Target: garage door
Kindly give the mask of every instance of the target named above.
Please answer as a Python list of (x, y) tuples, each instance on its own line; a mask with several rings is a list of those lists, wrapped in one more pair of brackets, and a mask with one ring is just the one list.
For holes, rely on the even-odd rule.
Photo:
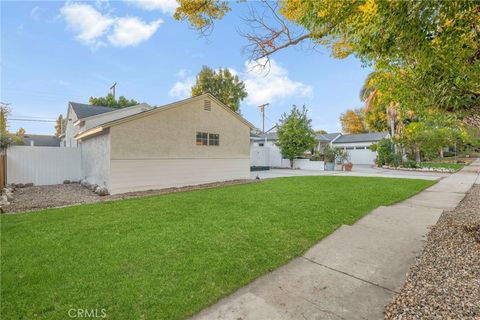
[(346, 150), (348, 153), (350, 157), (350, 161), (354, 164), (367, 164), (371, 165), (374, 164), (375, 159), (377, 155), (376, 152), (371, 151), (368, 147), (369, 146), (362, 146), (358, 147), (347, 147)]

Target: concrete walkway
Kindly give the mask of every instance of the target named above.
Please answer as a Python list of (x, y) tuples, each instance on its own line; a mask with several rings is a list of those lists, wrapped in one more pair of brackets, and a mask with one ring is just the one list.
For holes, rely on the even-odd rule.
[(257, 171), (251, 172), (251, 178), (259, 177), (262, 179), (295, 176), (319, 176), (317, 175), (326, 176), (354, 176), (377, 177), (400, 178), (420, 179), (431, 180), (437, 180), (450, 175), (449, 173), (431, 172), (410, 171), (404, 170), (394, 170), (374, 167), (369, 165), (354, 165), (352, 172), (336, 171), (325, 171), (281, 169), (272, 169), (265, 171)]
[(382, 319), (384, 307), (396, 292), (402, 287), (406, 273), (423, 247), (428, 227), (436, 223), (443, 210), (452, 209), (462, 200), (466, 193), (475, 182), (480, 183), (480, 159), (457, 173), (444, 178), (440, 182), (411, 198), (392, 206), (378, 208), (351, 226), (343, 226), (313, 247), (302, 256), (270, 273), (265, 275), (196, 315), (193, 319), (230, 319), (234, 320), (301, 319)]

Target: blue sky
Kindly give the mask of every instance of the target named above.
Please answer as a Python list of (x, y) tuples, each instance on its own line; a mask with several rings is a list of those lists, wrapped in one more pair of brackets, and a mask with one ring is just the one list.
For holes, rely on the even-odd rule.
[[(270, 127), (294, 104), (308, 106), (314, 129), (324, 129), (330, 132), (341, 130), (338, 119), (343, 110), (362, 106), (357, 94), (369, 70), (353, 57), (343, 60), (334, 59), (322, 48), (312, 51), (290, 48), (272, 56), (272, 66), (267, 76), (249, 71), (247, 57), (241, 50), (247, 41), (236, 32), (242, 25), (241, 17), (246, 14), (246, 4), (232, 4), (233, 9), (224, 20), (217, 22), (213, 31), (208, 38), (202, 38), (184, 22), (177, 22), (170, 16), (176, 2), (172, 0), (104, 1), (84, 2), (45, 2), (1, 1), (1, 101), (11, 103), (12, 116), (53, 118), (66, 113), (67, 101), (88, 102), (89, 96), (105, 96), (113, 82), (117, 82), (117, 94), (156, 106), (184, 98), (202, 65), (207, 65), (213, 68), (227, 67), (233, 70), (246, 82), (249, 96), (241, 105), (242, 115), (260, 128), (261, 118), (257, 105), (268, 102), (266, 126)], [(10, 121), (10, 130), (14, 131), (23, 126), (28, 133), (53, 134), (53, 123)]]

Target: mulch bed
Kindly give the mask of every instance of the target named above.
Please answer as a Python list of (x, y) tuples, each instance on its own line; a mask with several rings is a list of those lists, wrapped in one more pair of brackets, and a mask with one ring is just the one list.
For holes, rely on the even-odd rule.
[(45, 186), (38, 186), (18, 188), (13, 192), (13, 199), (8, 206), (3, 208), (6, 214), (27, 211), (33, 211), (48, 208), (68, 206), (72, 205), (98, 202), (105, 201), (110, 201), (156, 195), (210, 188), (239, 184), (252, 183), (257, 180), (244, 179), (246, 180), (236, 180), (203, 184), (183, 187), (125, 193), (116, 195), (100, 196), (77, 183)]
[(385, 309), (385, 319), (480, 319), (480, 185), (474, 185), (465, 198), (456, 209), (444, 212), (435, 226), (431, 230), (424, 250), (407, 275), (407, 279), (401, 291)]

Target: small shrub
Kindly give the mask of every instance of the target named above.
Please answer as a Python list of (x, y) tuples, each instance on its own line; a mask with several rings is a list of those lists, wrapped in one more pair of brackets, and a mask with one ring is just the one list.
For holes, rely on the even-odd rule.
[(403, 163), (403, 167), (408, 168), (418, 168), (418, 166), (416, 162), (417, 161), (412, 160), (408, 160)]
[(310, 159), (312, 161), (322, 161), (324, 160), (324, 156), (318, 151), (314, 152), (314, 153)]
[(331, 145), (326, 145), (324, 149), (324, 156), (325, 162), (335, 162), (336, 156), (337, 156), (337, 152), (335, 148), (330, 146)]
[(399, 154), (392, 154), (392, 159), (390, 163), (389, 164), (395, 167), (399, 167), (401, 164), (402, 160), (402, 156)]
[(380, 140), (377, 144), (377, 165), (381, 166), (392, 163), (394, 156), (393, 149), (393, 145), (390, 139), (385, 139), (385, 138)]

